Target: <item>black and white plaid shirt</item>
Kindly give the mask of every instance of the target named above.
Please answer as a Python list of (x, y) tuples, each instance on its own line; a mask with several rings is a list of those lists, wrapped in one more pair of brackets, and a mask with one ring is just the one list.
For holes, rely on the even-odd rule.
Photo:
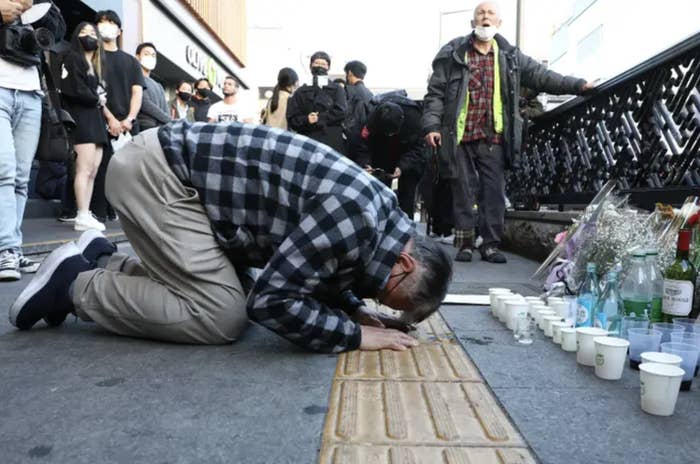
[(415, 231), (414, 223), (399, 209), (396, 197), (390, 190), (351, 161), (326, 146), (306, 137), (267, 127), (235, 123), (207, 124), (178, 121), (163, 126), (159, 131), (159, 139), (169, 164), (182, 183), (197, 190), (210, 220), (216, 237), (233, 263), (264, 268), (248, 300), (247, 310), (250, 318), (300, 346), (320, 352), (339, 352), (358, 348), (361, 340), (360, 326), (348, 317), (362, 302), (357, 298), (374, 297), (386, 283), (392, 266)]

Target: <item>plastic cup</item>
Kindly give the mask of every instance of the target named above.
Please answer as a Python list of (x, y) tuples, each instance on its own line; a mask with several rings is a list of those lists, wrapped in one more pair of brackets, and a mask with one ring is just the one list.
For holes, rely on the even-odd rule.
[(562, 328), (570, 327), (570, 324), (566, 321), (552, 322), (552, 331), (553, 335), (552, 339), (555, 344), (562, 344), (561, 331)]
[(577, 338), (576, 329), (572, 327), (566, 327), (560, 329), (561, 339), (561, 346), (564, 351), (571, 352), (577, 352)]
[[(700, 349), (700, 332), (684, 332), (680, 333), (674, 332), (671, 335), (671, 342), (684, 343), (692, 344)], [(698, 373), (698, 368), (700, 365), (700, 358), (699, 356), (698, 363), (695, 368), (694, 372), (694, 376), (697, 377)]]
[(541, 298), (534, 296), (528, 296), (524, 298), (528, 303), (532, 302), (540, 304), (544, 304), (543, 300)]
[(557, 315), (552, 315), (548, 316), (543, 316), (543, 325), (544, 335), (549, 338), (553, 338), (553, 331), (552, 324), (555, 322), (560, 322), (561, 318)]
[(550, 310), (552, 309), (548, 306), (542, 303), (529, 303), (529, 309), (528, 313), (531, 317), (536, 319), (537, 311), (544, 310)]
[(510, 330), (515, 331), (517, 327), (516, 324), (517, 319), (522, 316), (527, 317), (527, 313), (528, 307), (527, 302), (523, 301), (513, 300), (506, 300), (504, 304), (505, 305), (506, 319), (506, 325)]
[(641, 357), (642, 363), (653, 363), (673, 365), (673, 366), (680, 367), (682, 361), (681, 357), (674, 354), (669, 353), (655, 352), (645, 352), (641, 353)]
[(674, 324), (678, 324), (684, 327), (685, 332), (691, 332), (700, 333), (700, 320), (696, 319), (688, 318), (674, 318), (673, 321)]
[(580, 327), (576, 329), (577, 335), (577, 363), (587, 366), (594, 366), (596, 354), (595, 347), (593, 339), (597, 337), (604, 337), (608, 335), (608, 332), (604, 329), (592, 327)]
[(682, 368), (666, 364), (650, 363), (644, 363), (639, 366), (640, 374), (640, 385), (641, 407), (643, 411), (649, 414), (663, 416), (670, 416), (674, 412), (682, 378), (685, 372)]
[(620, 326), (620, 337), (623, 338), (628, 339), (628, 330), (633, 328), (649, 329), (649, 319), (645, 317), (629, 316), (623, 316)]
[(671, 334), (674, 333), (684, 332), (684, 327), (680, 325), (675, 325), (672, 323), (652, 323), (651, 326), (652, 329), (662, 331), (662, 336), (661, 343), (671, 342)]
[(661, 331), (652, 329), (634, 328), (629, 330), (628, 337), (630, 344), (629, 352), (630, 366), (633, 369), (638, 370), (641, 362), (641, 352), (658, 351), (659, 349), (662, 335)]
[(489, 291), (490, 305), (491, 312), (495, 317), (496, 311), (496, 296), (500, 294), (509, 294), (513, 293), (508, 289), (504, 288), (489, 288), (488, 293)]
[(597, 377), (607, 380), (617, 380), (621, 378), (624, 368), (629, 341), (621, 338), (603, 336), (605, 337), (596, 337), (593, 339), (596, 353), (595, 360), (595, 373)]
[(690, 390), (696, 365), (698, 361), (698, 357), (700, 353), (700, 349), (695, 345), (683, 343), (666, 342), (668, 343), (661, 343), (661, 352), (674, 354), (682, 358), (681, 367), (685, 372), (680, 387), (681, 391), (686, 391)]
[(535, 319), (538, 327), (543, 330), (544, 329), (543, 322), (543, 318), (547, 316), (553, 316), (556, 314), (555, 311), (549, 310), (539, 310), (536, 314)]

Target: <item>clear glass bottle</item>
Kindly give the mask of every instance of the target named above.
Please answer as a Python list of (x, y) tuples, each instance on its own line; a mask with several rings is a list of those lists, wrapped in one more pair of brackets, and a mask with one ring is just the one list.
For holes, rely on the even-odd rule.
[(575, 324), (576, 327), (584, 327), (593, 325), (593, 310), (600, 293), (600, 289), (597, 274), (597, 267), (595, 263), (588, 263), (586, 277), (578, 292), (577, 299), (577, 314)]
[(649, 312), (651, 308), (651, 282), (648, 275), (646, 261), (646, 251), (638, 251), (633, 253), (629, 270), (621, 286), (620, 291), (623, 301), (626, 316), (632, 313), (638, 315), (643, 315), (645, 311)]
[(650, 280), (651, 294), (649, 317), (651, 322), (661, 322), (663, 318), (662, 313), (663, 287), (663, 276), (657, 262), (658, 257), (658, 253), (656, 249), (648, 249), (646, 255), (645, 261), (647, 268), (647, 274)]
[(624, 316), (624, 306), (618, 288), (618, 274), (614, 271), (609, 271), (606, 276), (606, 283), (605, 288), (595, 307), (595, 311), (594, 326), (608, 330), (611, 335), (620, 335), (622, 317)]

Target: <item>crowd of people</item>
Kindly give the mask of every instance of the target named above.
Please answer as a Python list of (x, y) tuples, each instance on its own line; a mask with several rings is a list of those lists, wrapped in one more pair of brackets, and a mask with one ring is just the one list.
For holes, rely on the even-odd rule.
[[(214, 103), (211, 81), (179, 82), (173, 99), (167, 103), (164, 90), (150, 75), (159, 59), (156, 44), (140, 43), (133, 56), (121, 50), (121, 20), (114, 11), (98, 11), (94, 23), (82, 23), (73, 31), (70, 51), (61, 58), (59, 85), (63, 104), (75, 121), (75, 175), (64, 197), (74, 197), (75, 212), (68, 215), (82, 237), (52, 252), (10, 309), (10, 321), (20, 329), (29, 329), (41, 319), (59, 326), (70, 312), (118, 334), (187, 343), (228, 343), (239, 337), (248, 320), (253, 320), (306, 349), (325, 352), (386, 348), (404, 350), (416, 342), (402, 333), (438, 309), (451, 278), (452, 260), (472, 261), (478, 231), (482, 239), (478, 249), (484, 262), (503, 263), (507, 260), (500, 250), (505, 212), (505, 169), (518, 169), (522, 142), (521, 85), (535, 92), (578, 94), (592, 88), (585, 80), (559, 75), (522, 53), (498, 34), (501, 21), (497, 3), (484, 1), (475, 8), (472, 30), (438, 50), (424, 100), (414, 102), (402, 90), (373, 96), (363, 83), (368, 68), (359, 60), (346, 63), (344, 81), (329, 80), (330, 54), (319, 50), (310, 57), (311, 83), (301, 86), (295, 70), (282, 68), (272, 95), (261, 114), (239, 100), (239, 82), (232, 75), (223, 80), (223, 100)], [(18, 279), (35, 264), (21, 256), (21, 224), (29, 166), (37, 144), (18, 128), (37, 123), (39, 79), (36, 67), (13, 64), (0, 49), (0, 164), (2, 171), (0, 186), (0, 279)], [(430, 181), (434, 214), (446, 213), (433, 224), (445, 235), (454, 233), (455, 255), (417, 231), (413, 219), (417, 187), (430, 165), (436, 182)], [(118, 218), (139, 259), (121, 254), (100, 232), (109, 218)], [(11, 23), (33, 1), (0, 0), (4, 23)], [(53, 6), (43, 21), (58, 40), (65, 33), (59, 11)], [(361, 299), (372, 298), (403, 313), (402, 320), (373, 312)], [(17, 96), (27, 100), (18, 112)], [(397, 193), (389, 188), (398, 179)]]

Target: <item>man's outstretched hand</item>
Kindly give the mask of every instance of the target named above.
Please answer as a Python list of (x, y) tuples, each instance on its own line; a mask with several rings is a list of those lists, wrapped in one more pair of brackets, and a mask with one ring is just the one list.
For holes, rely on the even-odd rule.
[(362, 337), (360, 348), (362, 350), (371, 351), (385, 349), (389, 349), (397, 351), (404, 351), (419, 344), (417, 340), (410, 336), (404, 333), (394, 329), (390, 329), (361, 325)]

